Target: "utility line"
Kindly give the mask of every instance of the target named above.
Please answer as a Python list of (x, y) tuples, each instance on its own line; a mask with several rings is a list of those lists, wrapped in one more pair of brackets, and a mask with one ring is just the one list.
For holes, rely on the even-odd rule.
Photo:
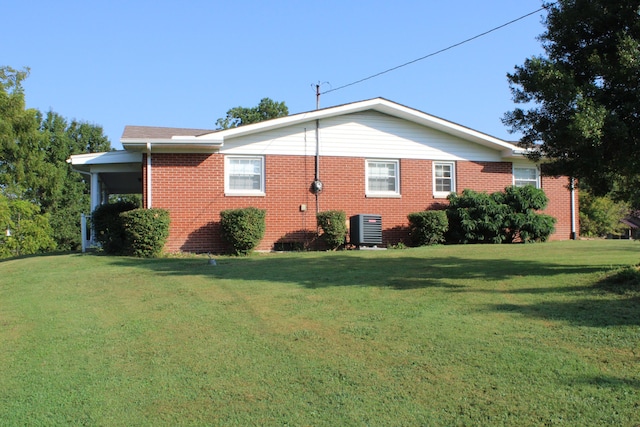
[(477, 35), (424, 56), (405, 63), (383, 71), (364, 78), (345, 85), (330, 89), (317, 94), (321, 95), (337, 91), (363, 82), (412, 64), (434, 56), (462, 45), (489, 34), (526, 18), (539, 12), (547, 9), (556, 3), (556, 2), (544, 6), (534, 11), (496, 27)]

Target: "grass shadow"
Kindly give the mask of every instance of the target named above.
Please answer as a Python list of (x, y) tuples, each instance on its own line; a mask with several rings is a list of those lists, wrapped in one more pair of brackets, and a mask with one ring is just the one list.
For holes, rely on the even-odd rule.
[(528, 317), (548, 320), (565, 321), (579, 326), (596, 327), (629, 326), (640, 326), (640, 298), (635, 297), (624, 299), (582, 298), (564, 302), (560, 301), (551, 301), (532, 304), (498, 304), (486, 306), (490, 310), (517, 313)]
[(621, 378), (607, 375), (600, 375), (598, 376), (586, 376), (573, 379), (566, 382), (570, 385), (573, 386), (577, 384), (584, 385), (593, 385), (602, 388), (608, 388), (617, 390), (627, 388), (631, 388), (640, 390), (640, 379)]
[(281, 254), (270, 256), (254, 256), (243, 258), (218, 258), (215, 268), (208, 264), (208, 260), (203, 258), (167, 259), (144, 260), (129, 258), (114, 258), (112, 263), (122, 266), (147, 268), (160, 274), (183, 276), (201, 274), (216, 279), (288, 283), (315, 289), (324, 287), (351, 286), (391, 287), (399, 290), (438, 287), (448, 288), (454, 291), (463, 289), (469, 280), (503, 281), (522, 276), (550, 277), (569, 274), (586, 274), (601, 271), (607, 266), (555, 264), (529, 260), (475, 259), (452, 256), (428, 258), (419, 252), (397, 251), (392, 256), (374, 255), (362, 255), (358, 250), (328, 253)]

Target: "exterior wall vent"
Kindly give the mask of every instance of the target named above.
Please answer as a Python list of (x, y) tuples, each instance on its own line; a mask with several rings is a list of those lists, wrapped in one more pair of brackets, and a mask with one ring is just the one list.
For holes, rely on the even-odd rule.
[(381, 215), (369, 214), (359, 214), (351, 217), (350, 220), (350, 243), (357, 246), (373, 246), (382, 245), (382, 226)]

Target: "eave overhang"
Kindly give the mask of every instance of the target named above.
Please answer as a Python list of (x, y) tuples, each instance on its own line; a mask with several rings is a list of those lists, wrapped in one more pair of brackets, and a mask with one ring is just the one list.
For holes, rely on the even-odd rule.
[(116, 151), (73, 155), (66, 161), (71, 165), (73, 170), (86, 173), (101, 172), (115, 172), (121, 170), (139, 170), (142, 160), (142, 154), (137, 152), (125, 151)]
[(176, 136), (169, 139), (158, 139), (140, 138), (120, 139), (124, 149), (133, 152), (146, 152), (150, 146), (152, 152), (163, 153), (163, 152), (178, 153), (187, 152), (210, 153), (218, 152), (223, 145), (223, 140), (219, 138), (209, 138), (189, 136)]
[[(190, 152), (211, 153), (217, 152), (223, 147), (226, 140), (273, 130), (334, 117), (368, 111), (374, 111), (421, 125), (466, 141), (474, 143), (496, 151), (505, 159), (516, 159), (525, 157), (525, 150), (509, 142), (469, 128), (390, 101), (383, 98), (373, 99), (301, 113), (229, 129), (212, 131), (197, 131), (202, 133), (186, 135), (185, 133), (172, 135), (166, 133), (170, 128), (161, 129), (166, 134), (159, 137), (152, 132), (145, 137), (138, 135), (134, 137), (122, 137), (121, 142), (126, 151), (146, 152), (150, 147), (152, 152), (159, 152), (186, 153)], [(184, 129), (175, 129), (175, 132), (184, 132)]]

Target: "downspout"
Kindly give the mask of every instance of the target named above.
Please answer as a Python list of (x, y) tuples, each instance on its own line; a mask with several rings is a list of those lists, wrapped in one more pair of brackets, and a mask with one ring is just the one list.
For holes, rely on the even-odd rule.
[(146, 167), (147, 171), (146, 176), (146, 184), (147, 190), (146, 205), (147, 209), (152, 209), (152, 175), (151, 142), (146, 143), (147, 152)]
[(316, 213), (320, 213), (319, 199), (319, 195), (322, 188), (322, 184), (319, 177), (320, 167), (319, 163), (320, 157), (319, 127), (319, 119), (316, 119), (315, 137), (316, 141), (315, 167), (315, 176), (314, 180), (316, 205)]
[[(316, 118), (315, 123), (315, 137), (316, 143), (315, 166), (315, 176), (314, 181), (312, 185), (312, 190), (315, 195), (316, 203), (316, 214), (320, 213), (319, 195), (323, 188), (323, 184), (320, 180), (320, 147), (319, 132), (320, 120)], [(320, 84), (316, 84), (316, 110), (319, 110), (320, 106)]]
[(571, 240), (577, 240), (576, 225), (576, 221), (575, 214), (576, 216), (575, 193), (575, 180), (573, 176), (568, 179), (570, 180), (569, 187), (570, 189), (571, 205), (570, 209), (571, 213)]

